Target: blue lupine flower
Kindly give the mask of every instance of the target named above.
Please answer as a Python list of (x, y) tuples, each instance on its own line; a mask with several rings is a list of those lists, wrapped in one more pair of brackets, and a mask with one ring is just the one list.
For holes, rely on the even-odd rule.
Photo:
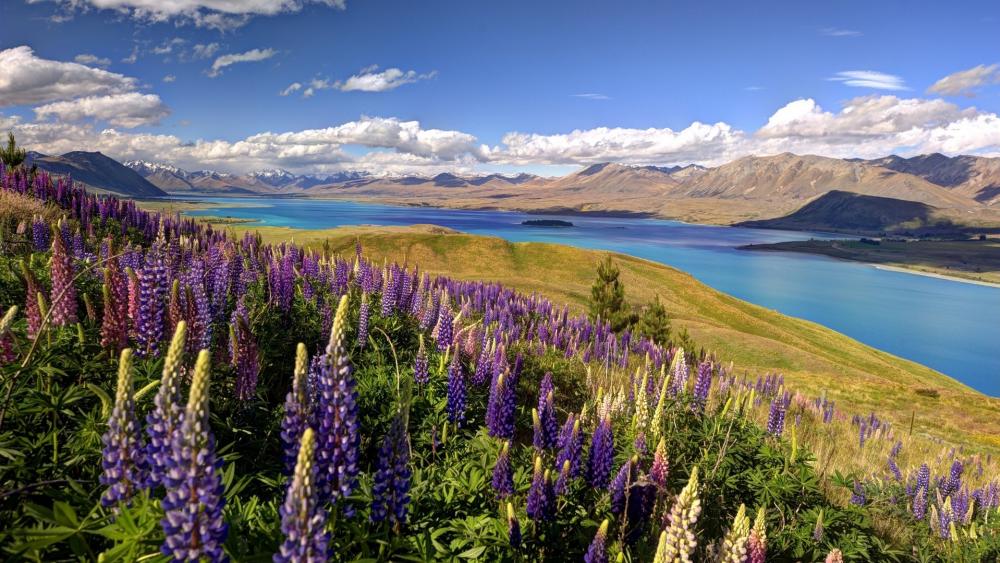
[(121, 352), (115, 401), (108, 423), (108, 431), (102, 436), (103, 450), (101, 484), (108, 487), (101, 499), (102, 506), (108, 507), (121, 502), (128, 504), (137, 491), (146, 485), (148, 476), (145, 453), (138, 421), (135, 412), (132, 366), (132, 351), (126, 348)]
[(502, 446), (492, 473), (492, 486), (496, 493), (498, 498), (502, 499), (512, 495), (514, 491), (513, 476), (509, 452), (510, 442), (505, 441)]
[(447, 402), (446, 408), (449, 421), (460, 424), (465, 419), (466, 399), (466, 389), (462, 367), (460, 361), (458, 349), (456, 345), (448, 371), (448, 379)]
[(285, 470), (288, 475), (293, 473), (298, 458), (298, 451), (303, 433), (311, 424), (312, 412), (312, 404), (308, 381), (309, 362), (306, 346), (302, 343), (298, 343), (292, 386), (286, 397), (280, 435), (283, 443)]
[(146, 430), (148, 435), (147, 460), (150, 471), (150, 486), (162, 484), (173, 445), (174, 438), (181, 427), (184, 415), (184, 405), (182, 404), (181, 379), (182, 359), (185, 347), (186, 331), (186, 323), (182, 321), (178, 324), (164, 360), (162, 375), (154, 401), (154, 409), (146, 416)]
[(603, 489), (607, 487), (611, 474), (614, 453), (613, 434), (609, 416), (604, 416), (598, 424), (594, 432), (589, 453), (587, 479), (592, 486), (597, 489)]
[(160, 522), (166, 536), (160, 550), (175, 561), (189, 561), (203, 559), (214, 562), (229, 560), (222, 549), (228, 529), (222, 515), (224, 501), (221, 473), (222, 461), (216, 457), (214, 439), (209, 426), (209, 403), (210, 353), (203, 349), (198, 356), (188, 402), (180, 431), (175, 434), (165, 477), (166, 495), (162, 502), (165, 516)]
[(330, 557), (329, 542), (329, 535), (326, 531), (327, 512), (319, 502), (317, 487), (317, 467), (315, 462), (316, 437), (312, 428), (306, 428), (302, 435), (292, 479), (283, 505), (279, 508), (282, 520), (281, 529), (285, 537), (280, 547), (280, 552), (273, 555), (274, 563), (318, 563), (328, 561)]
[(402, 416), (396, 415), (380, 449), (372, 490), (372, 499), (371, 521), (380, 522), (387, 519), (394, 525), (405, 524), (410, 497), (409, 495), (411, 472), (409, 465), (410, 456), (409, 443)]
[(584, 557), (584, 563), (608, 563), (608, 558), (606, 544), (609, 522), (606, 518), (600, 526)]

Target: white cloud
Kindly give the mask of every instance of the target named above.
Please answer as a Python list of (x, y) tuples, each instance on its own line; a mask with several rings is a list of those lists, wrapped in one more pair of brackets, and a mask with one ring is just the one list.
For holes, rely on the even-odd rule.
[(192, 57), (196, 59), (205, 59), (213, 57), (220, 49), (220, 44), (213, 42), (214, 43), (202, 44), (197, 44), (192, 47)]
[(274, 49), (269, 48), (265, 49), (255, 49), (257, 48), (241, 53), (223, 55), (215, 59), (208, 73), (208, 77), (217, 77), (223, 69), (234, 64), (249, 62), (257, 62), (269, 59), (277, 53)]
[(130, 128), (157, 123), (169, 114), (169, 110), (157, 95), (132, 92), (107, 96), (94, 96), (78, 98), (73, 100), (56, 102), (36, 107), (34, 111), (38, 120), (43, 120), (51, 117), (66, 122), (77, 121), (85, 119), (95, 119), (104, 121), (116, 127)]
[(165, 41), (152, 49), (153, 54), (160, 55), (168, 55), (173, 53), (177, 49), (178, 49), (187, 43), (187, 40), (179, 37), (175, 37)]
[(595, 93), (582, 93), (578, 94), (573, 94), (572, 97), (593, 100), (610, 100), (611, 98), (605, 94)]
[(80, 54), (73, 58), (75, 62), (86, 65), (99, 66), (107, 66), (111, 64), (111, 60), (108, 58), (104, 58), (91, 54)]
[(381, 92), (391, 90), (403, 85), (433, 78), (437, 75), (436, 71), (420, 74), (413, 70), (403, 71), (397, 68), (389, 68), (379, 72), (376, 64), (361, 70), (358, 74), (353, 75), (342, 82), (338, 81), (334, 86), (342, 91)]
[(948, 75), (934, 83), (926, 92), (931, 93), (952, 96), (960, 95), (973, 96), (977, 88), (991, 82), (1000, 82), (1000, 65), (993, 64), (988, 66), (982, 65)]
[(909, 89), (902, 78), (898, 76), (875, 71), (854, 70), (839, 72), (827, 80), (841, 82), (849, 86), (896, 91)]
[(819, 29), (820, 34), (829, 37), (855, 37), (863, 35), (862, 32), (855, 30), (831, 27)]
[(171, 74), (168, 74), (163, 77), (162, 81), (165, 83), (171, 83), (176, 81), (176, 76)]
[(197, 26), (222, 30), (234, 29), (246, 24), (252, 16), (269, 16), (300, 11), (305, 4), (319, 4), (343, 10), (346, 6), (346, 0), (90, 0), (53, 0), (68, 11), (92, 8), (113, 10), (142, 21), (161, 22), (191, 23)]
[(73, 62), (64, 62), (45, 59), (36, 56), (31, 48), (26, 45), (0, 51), (0, 106), (30, 105), (81, 96), (114, 94), (133, 90), (135, 86), (135, 79), (119, 74)]
[(283, 96), (287, 96), (301, 89), (302, 88), (302, 84), (298, 82), (294, 82), (291, 84), (280, 92), (279, 91), (279, 95)]

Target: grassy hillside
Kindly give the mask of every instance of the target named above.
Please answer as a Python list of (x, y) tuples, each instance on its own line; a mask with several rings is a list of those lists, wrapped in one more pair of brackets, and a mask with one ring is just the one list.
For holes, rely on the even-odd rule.
[[(754, 376), (777, 371), (784, 375), (792, 388), (818, 395), (824, 391), (846, 409), (862, 413), (873, 411), (892, 420), (900, 428), (907, 428), (913, 416), (913, 431), (978, 446), (1000, 447), (1000, 399), (988, 397), (934, 370), (878, 350), (815, 323), (790, 317), (743, 301), (706, 286), (684, 272), (660, 264), (624, 255), (616, 255), (630, 299), (639, 305), (659, 294), (673, 317), (675, 331), (686, 327), (696, 342)], [(269, 241), (291, 240), (345, 254), (351, 253), (359, 237), (369, 256), (413, 263), (432, 273), (448, 272), (454, 278), (494, 280), (525, 292), (538, 292), (582, 311), (588, 296), (596, 265), (606, 253), (544, 243), (511, 243), (501, 239), (460, 234), (436, 234), (427, 226), (386, 232), (379, 228), (350, 228), (316, 231), (275, 228), (253, 228)]]

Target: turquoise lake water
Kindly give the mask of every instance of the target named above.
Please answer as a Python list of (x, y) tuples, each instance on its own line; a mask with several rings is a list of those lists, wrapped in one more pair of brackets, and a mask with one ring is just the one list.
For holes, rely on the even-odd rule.
[[(316, 229), (359, 224), (390, 225), (435, 224), (474, 234), (499, 236), (512, 241), (540, 241), (616, 251), (660, 262), (684, 270), (708, 285), (739, 298), (789, 315), (817, 322), (877, 348), (932, 367), (990, 395), (1000, 396), (1000, 341), (996, 332), (1000, 325), (1000, 288), (990, 287), (880, 269), (870, 265), (803, 254), (739, 251), (739, 245), (830, 237), (830, 235), (696, 225), (666, 220), (523, 214), (514, 212), (472, 211), (421, 207), (402, 207), (332, 200), (249, 198), (201, 198), (223, 206), (189, 214), (255, 218), (263, 225)], [(572, 221), (574, 228), (541, 228), (520, 225), (523, 220), (547, 218)]]

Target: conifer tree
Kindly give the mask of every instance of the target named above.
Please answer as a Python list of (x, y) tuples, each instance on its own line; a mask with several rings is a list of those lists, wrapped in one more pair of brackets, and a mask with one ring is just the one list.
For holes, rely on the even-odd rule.
[(591, 289), (591, 298), (589, 308), (589, 314), (592, 320), (599, 320), (611, 323), (612, 330), (620, 331), (630, 327), (635, 323), (636, 318), (625, 298), (625, 289), (620, 279), (620, 271), (609, 256), (598, 265), (597, 277)]
[(636, 333), (646, 337), (657, 344), (661, 345), (665, 345), (669, 342), (671, 331), (671, 327), (669, 317), (665, 307), (657, 295), (652, 303), (648, 305), (642, 310), (635, 328)]

